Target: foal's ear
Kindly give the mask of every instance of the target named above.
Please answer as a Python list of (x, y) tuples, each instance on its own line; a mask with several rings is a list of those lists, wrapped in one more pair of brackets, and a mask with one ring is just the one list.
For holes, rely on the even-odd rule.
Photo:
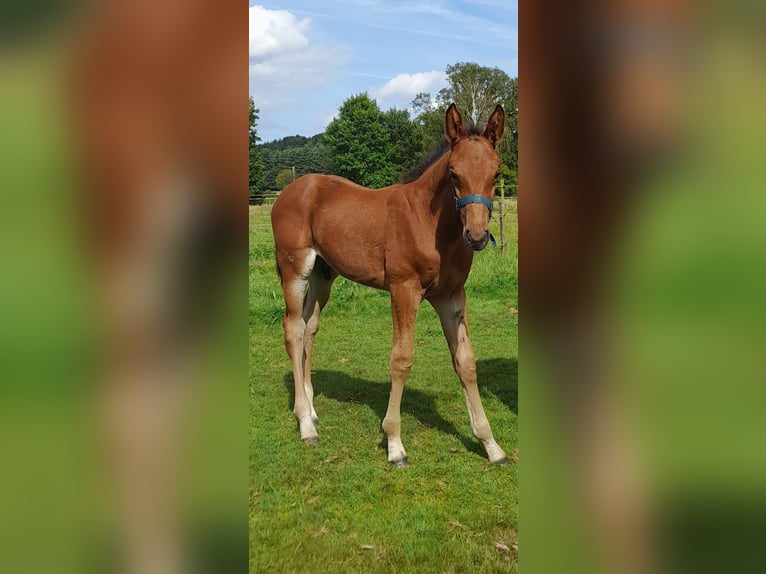
[(455, 104), (453, 103), (447, 108), (445, 119), (445, 132), (450, 144), (454, 146), (461, 137), (462, 129), (462, 118)]
[(505, 121), (505, 114), (502, 106), (497, 105), (494, 111), (488, 120), (484, 134), (484, 137), (488, 138), (494, 146), (501, 138), (503, 134)]

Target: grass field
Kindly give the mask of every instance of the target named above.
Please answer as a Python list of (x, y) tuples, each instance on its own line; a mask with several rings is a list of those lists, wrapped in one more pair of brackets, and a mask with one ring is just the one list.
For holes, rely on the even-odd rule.
[[(388, 294), (337, 279), (314, 347), (313, 378), (320, 444), (314, 448), (301, 443), (292, 411), (292, 377), (282, 339), (283, 300), (275, 267), (268, 206), (250, 207), (249, 315), (250, 335), (250, 572), (414, 572), (516, 572), (518, 559), (518, 521), (517, 466), (497, 467), (488, 463), (482, 446), (472, 435), (464, 400), (436, 314), (426, 302), (421, 306), (415, 338), (415, 359), (402, 402), (402, 437), (411, 465), (402, 470), (387, 464), (385, 438), (380, 427), (388, 403), (388, 366), (392, 335)], [(515, 201), (506, 200), (506, 252), (488, 248), (476, 256), (467, 286), (469, 329), (477, 359), (480, 393), (497, 442), (511, 456), (517, 446), (517, 257)], [(499, 238), (496, 216), (490, 229)]]

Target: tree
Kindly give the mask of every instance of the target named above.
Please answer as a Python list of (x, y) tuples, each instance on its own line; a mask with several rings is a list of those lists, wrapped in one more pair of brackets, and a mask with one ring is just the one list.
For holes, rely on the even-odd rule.
[(276, 177), (276, 184), (277, 188), (281, 191), (288, 185), (294, 181), (293, 170), (289, 168), (281, 170)]
[(411, 105), (415, 115), (414, 123), (420, 132), (421, 146), (421, 155), (426, 153), (440, 142), (444, 135), (444, 115), (446, 111), (446, 106), (442, 106), (427, 92), (422, 92), (417, 94)]
[(266, 173), (266, 185), (268, 189), (278, 189), (276, 178), (280, 171), (286, 168), (295, 167), (296, 176), (304, 175), (310, 173), (331, 173), (331, 167), (332, 159), (327, 146), (322, 143), (322, 134), (318, 134), (309, 138), (300, 135), (291, 136), (258, 145)]
[(249, 195), (255, 202), (262, 202), (262, 193), (265, 183), (265, 171), (261, 156), (256, 146), (260, 138), (257, 133), (257, 122), (259, 118), (259, 110), (255, 108), (253, 98), (249, 97)]
[(388, 159), (397, 174), (405, 173), (411, 170), (417, 163), (422, 155), (423, 149), (423, 141), (422, 134), (417, 125), (410, 120), (410, 115), (408, 111), (391, 108), (383, 114), (383, 124), (389, 136)]
[(339, 115), (328, 126), (324, 135), (324, 141), (330, 151), (333, 161), (333, 169), (335, 173), (367, 187), (378, 188), (395, 183), (399, 172), (390, 160), (393, 154), (391, 150), (391, 137), (386, 128), (384, 115), (380, 110), (376, 102), (369, 97), (367, 93), (361, 93), (345, 100), (339, 110)]
[(476, 125), (483, 125), (487, 120), (497, 104), (507, 106), (511, 102), (514, 92), (514, 83), (507, 73), (497, 68), (484, 67), (472, 62), (461, 62), (447, 66), (446, 70), (449, 86), (439, 91), (438, 100), (446, 108), (450, 103), (454, 102), (465, 116)]
[(253, 97), (249, 95), (249, 147), (252, 148), (262, 139), (258, 136), (257, 129), (257, 122), (259, 118), (259, 109), (255, 109)]
[(503, 137), (496, 147), (503, 163), (508, 169), (510, 173), (507, 177), (503, 175), (506, 180), (506, 187), (516, 194), (517, 190), (518, 156), (518, 78), (511, 79), (511, 91), (509, 97), (503, 104), (506, 114), (506, 125)]

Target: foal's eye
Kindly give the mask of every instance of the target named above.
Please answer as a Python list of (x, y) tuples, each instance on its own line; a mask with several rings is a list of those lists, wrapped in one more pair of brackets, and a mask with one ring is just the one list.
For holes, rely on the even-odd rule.
[(451, 179), (454, 181), (457, 179), (457, 176), (455, 172), (450, 170), (449, 174)]

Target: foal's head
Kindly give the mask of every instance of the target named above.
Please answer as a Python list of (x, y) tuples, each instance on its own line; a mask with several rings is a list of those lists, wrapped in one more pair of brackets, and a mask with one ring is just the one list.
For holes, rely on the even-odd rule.
[(451, 148), (449, 167), (453, 190), (459, 214), (463, 227), (463, 236), (466, 246), (474, 250), (482, 250), (489, 241), (488, 223), (490, 216), (496, 181), (500, 168), (500, 160), (494, 149), (503, 134), (505, 118), (503, 108), (498, 105), (488, 120), (485, 131), (482, 135), (470, 133), (463, 128), (462, 116), (453, 102), (446, 112), (445, 129)]

